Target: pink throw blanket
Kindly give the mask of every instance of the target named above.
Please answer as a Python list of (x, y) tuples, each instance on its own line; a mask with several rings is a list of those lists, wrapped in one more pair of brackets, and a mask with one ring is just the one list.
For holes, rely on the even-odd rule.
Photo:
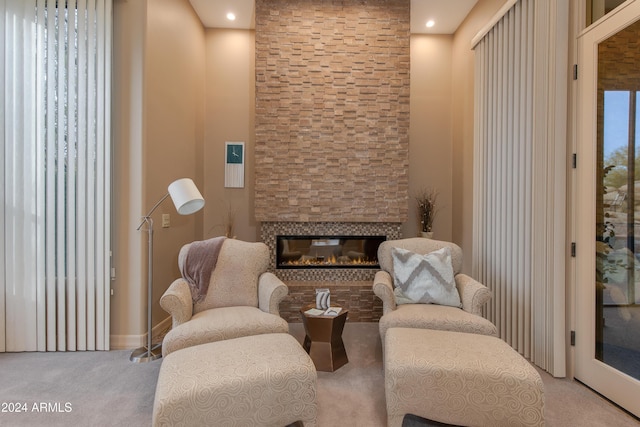
[(188, 283), (191, 291), (192, 299), (194, 304), (202, 300), (206, 296), (212, 272), (215, 268), (222, 245), (226, 237), (222, 236), (202, 241), (194, 241), (188, 249), (182, 273), (183, 277)]

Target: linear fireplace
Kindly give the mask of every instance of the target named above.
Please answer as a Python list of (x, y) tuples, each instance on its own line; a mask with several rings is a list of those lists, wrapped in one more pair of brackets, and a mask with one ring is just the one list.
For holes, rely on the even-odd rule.
[(285, 269), (330, 268), (379, 268), (377, 257), (378, 246), (386, 240), (386, 236), (345, 236), (323, 235), (277, 235), (276, 268)]
[[(383, 240), (391, 240), (400, 238), (400, 223), (377, 223), (317, 222), (286, 222), (261, 222), (261, 233), (262, 241), (269, 247), (271, 255), (270, 269), (273, 273), (287, 284), (305, 282), (339, 283), (368, 282), (369, 286), (379, 268), (377, 259), (375, 265), (364, 265), (352, 268), (343, 266), (331, 266), (321, 265), (320, 260), (327, 257), (321, 253), (320, 246), (326, 251), (337, 249), (341, 239), (372, 239), (366, 242), (351, 241), (342, 243), (343, 247), (347, 243), (347, 252), (342, 251), (335, 259), (347, 260), (339, 257), (349, 256), (349, 250), (352, 256), (357, 252), (364, 252), (369, 260), (377, 256), (377, 247)], [(297, 251), (304, 252), (307, 257), (315, 258), (316, 263), (302, 268), (284, 265), (285, 257), (288, 261), (296, 257), (291, 252)], [(290, 238), (286, 251), (282, 237)], [(309, 249), (298, 249), (303, 242), (309, 245)], [(312, 247), (318, 250), (311, 253)], [(278, 259), (279, 252), (282, 259)], [(314, 246), (313, 239), (317, 240)], [(371, 249), (375, 245), (376, 250)], [(338, 242), (333, 241), (338, 238)]]

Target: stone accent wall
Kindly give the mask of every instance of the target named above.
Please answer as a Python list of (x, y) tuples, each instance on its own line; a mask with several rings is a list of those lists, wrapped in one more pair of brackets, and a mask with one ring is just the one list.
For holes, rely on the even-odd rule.
[(256, 0), (256, 72), (255, 213), (257, 221), (284, 221), (405, 222), (408, 215), (408, 158), (409, 138), (410, 0), (322, 0), (316, 1)]
[(598, 88), (600, 91), (607, 90), (640, 90), (640, 70), (638, 66), (637, 58), (640, 47), (640, 22), (636, 22), (598, 44)]
[(300, 309), (306, 305), (315, 303), (315, 288), (329, 288), (331, 295), (331, 305), (342, 307), (349, 310), (348, 318), (349, 322), (378, 322), (382, 314), (382, 302), (372, 291), (373, 280), (364, 282), (340, 282), (327, 284), (326, 282), (288, 282), (289, 293), (281, 303), (279, 307), (281, 317), (289, 322), (301, 322)]

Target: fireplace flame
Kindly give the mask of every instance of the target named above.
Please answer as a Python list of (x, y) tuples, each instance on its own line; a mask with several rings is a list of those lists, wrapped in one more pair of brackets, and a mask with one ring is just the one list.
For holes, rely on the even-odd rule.
[(311, 267), (316, 266), (378, 266), (378, 261), (364, 258), (352, 258), (345, 256), (336, 257), (334, 254), (328, 257), (321, 257), (323, 256), (314, 257), (304, 256), (298, 259), (293, 260), (289, 260), (282, 262), (282, 266), (307, 266)]

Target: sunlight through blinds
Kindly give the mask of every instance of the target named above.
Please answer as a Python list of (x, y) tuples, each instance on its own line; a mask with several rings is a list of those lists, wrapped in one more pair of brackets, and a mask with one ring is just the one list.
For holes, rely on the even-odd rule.
[(3, 257), (2, 296), (5, 300), (1, 316), (4, 351), (64, 351), (109, 349), (110, 237), (110, 198), (111, 146), (110, 142), (111, 44), (111, 0), (69, 0), (65, 1), (29, 0), (1, 0), (3, 51), (1, 58), (2, 84), (2, 187), (5, 208), (2, 215)]

